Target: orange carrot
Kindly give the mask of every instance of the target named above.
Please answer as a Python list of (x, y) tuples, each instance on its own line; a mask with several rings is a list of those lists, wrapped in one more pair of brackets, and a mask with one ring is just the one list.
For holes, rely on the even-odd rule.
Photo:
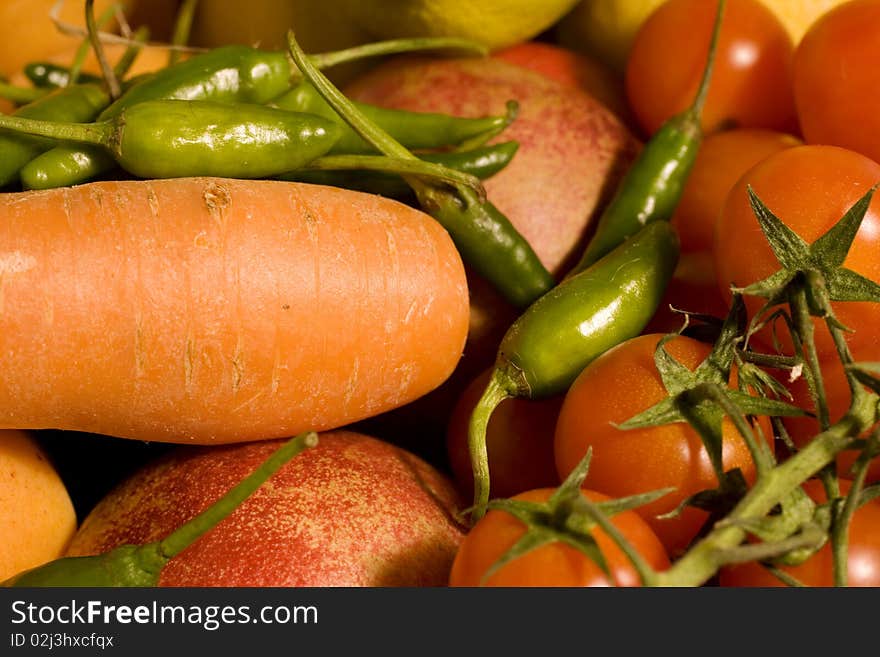
[(427, 393), (447, 378), (460, 358), (468, 326), (468, 293), (461, 260), (446, 232), (429, 216), (391, 200), (336, 188), (285, 182), (196, 178), (149, 181), (110, 181), (40, 192), (0, 194), (0, 428), (60, 428), (152, 441), (207, 444), (250, 441), (332, 428), (394, 408)]

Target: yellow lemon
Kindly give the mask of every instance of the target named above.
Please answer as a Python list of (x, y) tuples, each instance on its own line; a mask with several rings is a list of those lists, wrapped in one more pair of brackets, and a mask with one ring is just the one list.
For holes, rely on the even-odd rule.
[(382, 38), (392, 38), (410, 36), (455, 36), (478, 41), (495, 50), (531, 39), (550, 27), (577, 4), (577, 0), (384, 0), (380, 2), (366, 2), (362, 0), (349, 0), (348, 16), (374, 36)]
[(583, 0), (568, 15), (561, 20), (557, 28), (557, 38), (561, 45), (589, 54), (620, 72), (624, 71), (630, 47), (640, 26), (645, 20), (664, 0)]
[(786, 27), (796, 45), (813, 22), (826, 12), (848, 0), (762, 0), (764, 4), (772, 10)]

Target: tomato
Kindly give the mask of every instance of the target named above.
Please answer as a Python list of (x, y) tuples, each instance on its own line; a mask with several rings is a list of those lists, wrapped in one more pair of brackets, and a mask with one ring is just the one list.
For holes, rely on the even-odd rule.
[[(295, 457), (220, 524), (174, 558), (163, 569), (159, 586), (279, 586), (445, 586), (452, 561), (465, 532), (453, 518), (462, 506), (450, 481), (432, 466), (408, 452), (366, 435), (348, 431), (322, 432), (318, 445)], [(280, 445), (278, 440), (196, 448), (180, 447), (144, 467), (106, 496), (88, 515), (68, 548), (68, 556), (102, 553), (125, 543), (140, 544), (159, 539), (207, 507), (261, 463)]]
[[(708, 133), (727, 125), (795, 132), (797, 128), (791, 81), (793, 46), (790, 36), (777, 17), (758, 0), (727, 0), (711, 83), (701, 123)], [(645, 134), (651, 135), (670, 117), (688, 107), (693, 102), (705, 66), (712, 29), (717, 11), (717, 3), (705, 0), (668, 0), (655, 10), (639, 29), (628, 58), (625, 80), (628, 99)]]
[[(501, 403), (492, 414), (487, 428), (486, 441), (488, 454), (492, 497), (506, 498), (530, 489), (552, 486), (559, 483), (553, 455), (553, 433), (563, 396), (534, 400), (520, 398), (508, 399)], [(468, 432), (470, 416), (489, 380), (491, 369), (486, 370), (466, 387), (452, 411), (447, 430), (447, 449), (451, 468), (459, 490), (468, 499), (473, 498), (473, 477), (468, 445)]]
[[(612, 582), (591, 559), (574, 548), (557, 542), (543, 546), (508, 563), (486, 580), (484, 585), (503, 587), (560, 587), (615, 586), (640, 586), (639, 576), (628, 559), (604, 531), (597, 529), (592, 533), (605, 559), (612, 577)], [(497, 560), (523, 536), (526, 526), (507, 511), (491, 510), (470, 529), (457, 553), (451, 570), (449, 584), (455, 587), (468, 587), (479, 586), (484, 575)], [(663, 546), (647, 524), (632, 510), (613, 515), (612, 522), (623, 535), (654, 569), (660, 571), (668, 568), (669, 562)], [(512, 499), (543, 503), (554, 493), (553, 487), (528, 491), (517, 495)], [(585, 490), (581, 493), (594, 502), (608, 499), (607, 495)]]
[[(747, 186), (751, 186), (767, 207), (784, 223), (808, 243), (812, 243), (842, 218), (846, 211), (876, 183), (880, 181), (880, 164), (856, 152), (832, 146), (806, 145), (784, 150), (767, 158), (744, 174), (729, 194), (716, 224), (714, 252), (718, 285), (726, 298), (730, 298), (730, 284), (744, 286), (763, 279), (778, 270), (780, 266), (762, 232), (749, 204)], [(880, 304), (865, 302), (835, 302), (833, 307), (838, 319), (855, 331), (846, 338), (857, 359), (876, 360), (880, 357)], [(872, 203), (843, 265), (874, 281), (880, 281), (880, 194)], [(823, 323), (816, 319), (815, 342), (821, 358), (830, 358), (836, 352), (831, 337)], [(764, 299), (746, 298), (748, 309), (754, 314), (763, 304)], [(767, 327), (757, 338), (764, 344), (772, 345), (771, 328)], [(792, 349), (783, 326), (779, 333), (786, 349)]]
[[(851, 394), (844, 371), (839, 359), (833, 358), (820, 364), (829, 412), (830, 419), (832, 423), (840, 419), (850, 407)], [(817, 418), (805, 417), (785, 418), (784, 424), (794, 443), (799, 447), (805, 446), (821, 430)], [(801, 377), (789, 385), (794, 404), (813, 411), (814, 407), (805, 378)], [(850, 469), (859, 454), (859, 450), (850, 450), (841, 453), (838, 458), (838, 472), (842, 477), (850, 476)], [(880, 459), (875, 459), (868, 468), (868, 482), (880, 481)]]
[(880, 70), (874, 63), (880, 60), (880, 0), (856, 0), (841, 4), (818, 19), (805, 34), (795, 53), (793, 72), (795, 102), (806, 142), (836, 145), (858, 151), (880, 162), (880, 96), (876, 93), (880, 80)]
[(789, 134), (774, 131), (753, 129), (734, 129), (709, 135), (702, 144), (672, 220), (679, 234), (683, 253), (712, 250), (715, 223), (729, 191), (744, 173), (765, 158), (775, 153), (802, 143), (799, 139)]
[[(847, 566), (848, 586), (857, 587), (880, 587), (880, 499), (876, 498), (856, 510), (849, 525)], [(832, 551), (829, 542), (806, 561), (798, 566), (782, 566), (782, 570), (809, 587), (833, 587)], [(739, 565), (724, 567), (719, 574), (719, 585), (731, 587), (781, 587), (783, 583), (758, 563), (752, 562)], [(810, 496), (819, 503), (827, 501), (823, 487), (818, 480), (806, 481), (803, 487)], [(846, 494), (852, 484), (845, 480), (841, 480), (841, 493)]]
[[(567, 476), (591, 446), (592, 460), (584, 486), (619, 497), (670, 487), (675, 491), (636, 510), (657, 533), (669, 553), (674, 556), (693, 539), (707, 518), (707, 512), (688, 506), (679, 517), (662, 519), (656, 516), (673, 510), (685, 499), (696, 492), (717, 487), (718, 483), (707, 453), (697, 432), (685, 423), (624, 431), (615, 427), (664, 399), (667, 394), (654, 363), (654, 352), (661, 335), (648, 333), (625, 342), (596, 359), (582, 371), (566, 394), (557, 424), (555, 439), (555, 456), (560, 478)], [(723, 421), (723, 441), (722, 456), (725, 469), (740, 468), (748, 481), (754, 480), (754, 467), (748, 449), (729, 419)], [(711, 352), (709, 345), (680, 335), (666, 344), (667, 352), (692, 371)], [(772, 433), (768, 422), (761, 422), (762, 434), (770, 441)]]

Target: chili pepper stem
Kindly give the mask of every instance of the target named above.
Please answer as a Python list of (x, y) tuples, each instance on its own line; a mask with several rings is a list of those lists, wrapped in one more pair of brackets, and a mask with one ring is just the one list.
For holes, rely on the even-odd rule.
[(0, 81), (0, 97), (17, 104), (24, 104), (29, 103), (43, 96), (47, 93), (46, 89), (12, 85), (4, 81)]
[(116, 126), (109, 122), (87, 123), (67, 123), (23, 118), (11, 115), (0, 115), (0, 128), (38, 136), (61, 140), (83, 142), (111, 148), (113, 144), (113, 138), (117, 131)]
[(467, 39), (452, 37), (422, 37), (414, 38), (393, 39), (365, 44), (336, 51), (309, 55), (310, 61), (319, 69), (329, 68), (340, 64), (372, 57), (419, 51), (449, 50), (464, 54), (468, 54), (486, 56), (489, 51), (484, 45)]
[(496, 367), (493, 371), (488, 383), (469, 420), (468, 447), (473, 474), (474, 486), (474, 498), (471, 516), (474, 523), (486, 513), (486, 506), (489, 502), (490, 482), (486, 437), (489, 420), (494, 411), (504, 400), (514, 397), (515, 383), (504, 368)]
[(159, 542), (159, 552), (166, 561), (174, 557), (219, 523), (231, 513), (267, 480), (293, 457), (307, 448), (318, 445), (318, 437), (316, 432), (308, 432), (294, 437), (281, 447), (248, 476), (207, 509), (177, 529)]
[(302, 170), (367, 170), (409, 175), (428, 178), (436, 182), (447, 183), (451, 185), (464, 185), (468, 187), (475, 187), (481, 184), (476, 176), (447, 167), (418, 159), (414, 160), (383, 156), (363, 155), (338, 155), (334, 156), (323, 156), (312, 161)]

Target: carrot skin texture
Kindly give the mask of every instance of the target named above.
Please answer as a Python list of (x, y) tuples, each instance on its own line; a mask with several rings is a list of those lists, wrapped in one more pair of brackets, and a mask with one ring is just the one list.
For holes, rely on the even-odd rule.
[(0, 379), (0, 427), (68, 429), (142, 440), (201, 444), (243, 442), (337, 427), (400, 406), (430, 391), (448, 377), (460, 358), (468, 326), (468, 293), (462, 262), (446, 232), (427, 215), (389, 199), (334, 188), (278, 181), (247, 181), (216, 178), (184, 178), (153, 181), (107, 181), (54, 190), (0, 195), (0, 351), (5, 357)]

